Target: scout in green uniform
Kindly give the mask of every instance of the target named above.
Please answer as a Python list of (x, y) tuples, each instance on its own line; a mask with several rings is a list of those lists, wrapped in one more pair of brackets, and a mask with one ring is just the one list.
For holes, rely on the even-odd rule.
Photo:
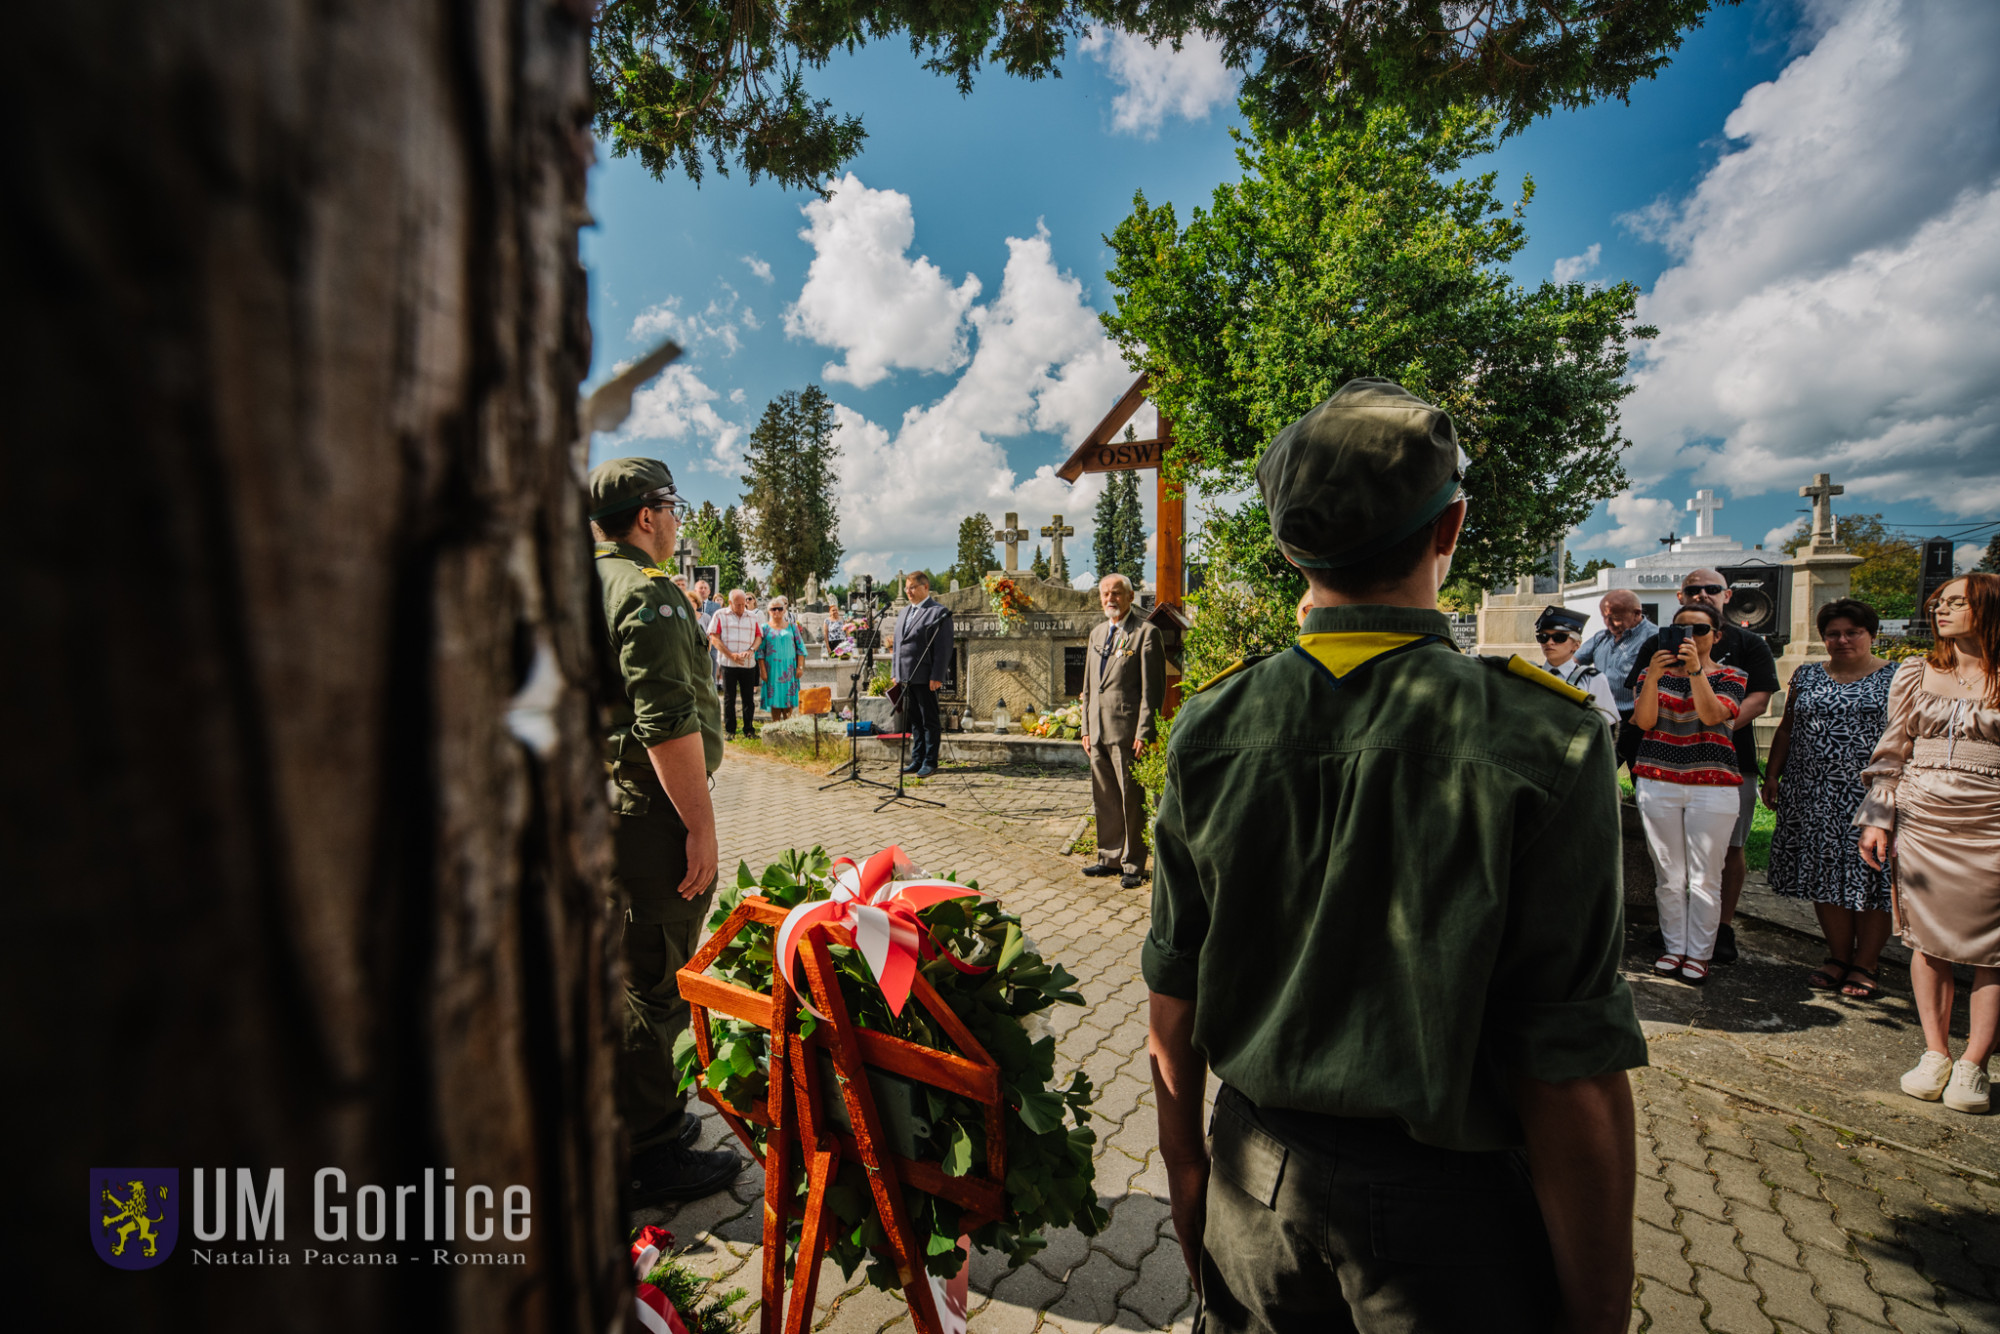
[(634, 1204), (701, 1197), (728, 1186), (744, 1165), (734, 1152), (696, 1150), (698, 1119), (688, 1114), (672, 1062), (673, 1045), (688, 1023), (689, 1008), (679, 995), (675, 973), (696, 951), (713, 899), (719, 853), (707, 781), (723, 757), (718, 699), (712, 687), (707, 642), (696, 611), (659, 563), (672, 557), (682, 508), (667, 468), (656, 459), (626, 458), (601, 463), (591, 474), (591, 518), (604, 538), (595, 551), (604, 618), (618, 678), (606, 688), (613, 705), (606, 760), (614, 807), (613, 886), (625, 903), (626, 1010), (617, 1080), (617, 1101), (632, 1140), (631, 1191)]
[[(1296, 648), (1230, 670), (1184, 705), (1173, 728), (1157, 825), (1151, 926), (1143, 951), (1161, 1143), (1178, 1235), (1201, 1296), (1206, 1331), (1623, 1331), (1630, 1317), (1635, 1129), (1626, 1069), (1646, 1063), (1645, 1045), (1622, 976), (1621, 848), (1611, 738), (1584, 695), (1529, 663), (1462, 657), (1435, 602), (1465, 517), (1456, 437), (1448, 416), (1385, 380), (1355, 380), (1274, 439), (1257, 474), (1280, 550), (1309, 576), (1311, 601)], [(1222, 1080), (1206, 1146), (1200, 1125), (1207, 1068)]]

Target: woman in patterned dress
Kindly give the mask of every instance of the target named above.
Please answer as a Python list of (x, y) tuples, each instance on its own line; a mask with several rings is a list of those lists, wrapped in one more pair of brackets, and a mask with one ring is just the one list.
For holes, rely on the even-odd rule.
[[(1927, 1047), (1922, 1059), (1901, 1081), (1905, 1093), (1964, 1112), (1986, 1112), (1990, 1105), (1988, 1061), (2000, 1026), (2000, 670), (2000, 574), (1974, 573), (1938, 588), (1927, 608), (1936, 634), (1928, 657), (1904, 662), (1891, 685), (1888, 725), (1863, 775), (1873, 783), (1854, 820), (1862, 829), (1858, 853), (1873, 868), (1892, 861), (1892, 907), (1898, 934), (1912, 949), (1911, 980)], [(1952, 1062), (1949, 1032), (1955, 988), (1954, 963), (1971, 967), (1970, 1026), (1962, 1057)]]
[(790, 621), (787, 599), (775, 596), (768, 607), (769, 622), (758, 644), (757, 653), (761, 684), (761, 701), (771, 721), (786, 719), (798, 704), (800, 688), (800, 666), (805, 657), (805, 647), (796, 624)]
[(1796, 670), (1788, 688), (1784, 715), (1771, 743), (1762, 790), (1763, 803), (1778, 815), (1769, 854), (1768, 882), (1775, 893), (1812, 902), (1830, 953), (1823, 965), (1806, 978), (1809, 986), (1867, 1000), (1879, 994), (1876, 970), (1890, 927), (1888, 875), (1865, 865), (1856, 854), (1861, 832), (1851, 824), (1865, 790), (1860, 774), (1887, 722), (1887, 701), (1896, 665), (1872, 653), (1880, 619), (1869, 605), (1850, 598), (1832, 601), (1818, 611), (1817, 626), (1829, 654), (1827, 663), (1808, 662)]
[(1643, 732), (1632, 767), (1638, 810), (1656, 870), (1656, 893), (1664, 951), (1654, 964), (1655, 973), (1698, 987), (1706, 982), (1720, 923), (1722, 866), (1741, 807), (1737, 793), (1743, 780), (1737, 765), (1730, 725), (1740, 711), (1749, 679), (1738, 669), (1713, 662), (1711, 654), (1722, 629), (1719, 612), (1704, 603), (1681, 606), (1672, 623), (1688, 630), (1678, 652), (1656, 651), (1637, 681), (1632, 722)]

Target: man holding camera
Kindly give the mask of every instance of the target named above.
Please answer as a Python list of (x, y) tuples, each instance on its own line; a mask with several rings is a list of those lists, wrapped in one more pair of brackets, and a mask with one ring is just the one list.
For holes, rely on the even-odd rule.
[[(1732, 726), (1738, 771), (1744, 780), (1739, 790), (1740, 810), (1723, 866), (1720, 924), (1712, 963), (1733, 964), (1739, 956), (1731, 923), (1748, 873), (1745, 847), (1754, 817), (1760, 770), (1752, 722), (1767, 711), (1770, 701), (1780, 686), (1771, 649), (1763, 638), (1731, 622), (1725, 610), (1732, 595), (1722, 575), (1715, 569), (1697, 569), (1685, 575), (1678, 595), (1681, 606), (1700, 604), (1712, 608), (1723, 623), (1718, 643), (1710, 650), (1713, 662), (1741, 670), (1748, 679), (1746, 694)], [(1641, 647), (1624, 683), (1628, 692), (1636, 686), (1639, 673), (1660, 647), (1657, 631)]]

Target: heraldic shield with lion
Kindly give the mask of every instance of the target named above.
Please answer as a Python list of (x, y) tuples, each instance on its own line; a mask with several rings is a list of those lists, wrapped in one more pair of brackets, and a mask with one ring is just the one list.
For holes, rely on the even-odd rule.
[(138, 1168), (96, 1168), (90, 1172), (90, 1226), (95, 1250), (106, 1263), (122, 1269), (139, 1270), (158, 1266), (170, 1256), (177, 1240), (180, 1199), (178, 1169)]

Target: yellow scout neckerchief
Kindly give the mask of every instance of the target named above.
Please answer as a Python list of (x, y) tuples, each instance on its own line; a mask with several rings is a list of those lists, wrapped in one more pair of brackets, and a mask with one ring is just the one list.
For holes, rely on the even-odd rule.
[(1320, 665), (1338, 682), (1363, 666), (1383, 656), (1412, 649), (1430, 640), (1442, 641), (1440, 635), (1393, 632), (1357, 631), (1301, 634), (1294, 650)]

